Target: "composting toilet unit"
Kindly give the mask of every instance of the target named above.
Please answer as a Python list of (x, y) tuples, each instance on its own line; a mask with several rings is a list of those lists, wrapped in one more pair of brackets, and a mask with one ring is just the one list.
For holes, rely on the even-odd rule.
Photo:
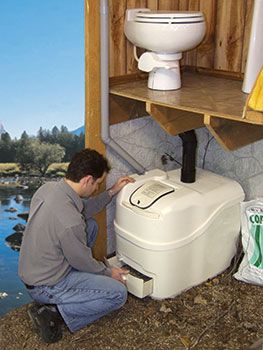
[(195, 183), (182, 183), (180, 179), (180, 169), (166, 172), (159, 170), (152, 170), (142, 175), (134, 175), (136, 181), (125, 186), (117, 196), (114, 226), (116, 234), (116, 256), (111, 259), (112, 265), (126, 266), (131, 270), (127, 277), (127, 287), (130, 292), (140, 298), (148, 295), (154, 298), (162, 299), (174, 296), (217, 275), (227, 268), (236, 252), (236, 245), (240, 227), (240, 203), (244, 198), (244, 193), (240, 185), (235, 181), (208, 171), (197, 169)]
[(205, 20), (204, 16), (202, 12), (186, 12), (178, 11), (174, 12), (152, 11), (146, 8), (138, 8), (136, 9), (130, 9), (126, 10), (124, 30), (126, 36), (133, 45), (147, 50), (147, 52), (143, 53), (138, 60), (136, 53), (135, 57), (138, 61), (138, 68), (143, 71), (149, 72), (148, 85), (149, 89), (162, 90), (172, 90), (181, 88), (180, 67), (179, 61), (182, 57), (182, 52), (190, 50), (198, 46), (204, 37), (206, 29)]

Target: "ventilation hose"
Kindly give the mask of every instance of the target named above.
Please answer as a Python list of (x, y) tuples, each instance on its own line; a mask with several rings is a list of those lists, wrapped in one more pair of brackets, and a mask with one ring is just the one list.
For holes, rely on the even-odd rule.
[(195, 130), (192, 130), (181, 133), (179, 135), (180, 139), (181, 137), (183, 149), (182, 162), (181, 177), (181, 181), (184, 183), (191, 183), (195, 182), (196, 174), (196, 158), (197, 140)]

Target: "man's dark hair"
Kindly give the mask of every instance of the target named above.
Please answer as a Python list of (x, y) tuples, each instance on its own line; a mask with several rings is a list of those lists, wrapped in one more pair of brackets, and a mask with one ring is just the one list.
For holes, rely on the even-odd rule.
[(106, 171), (107, 174), (110, 170), (110, 167), (106, 158), (95, 150), (87, 148), (82, 150), (74, 155), (68, 167), (65, 177), (70, 180), (74, 182), (79, 182), (84, 176), (91, 175), (95, 179), (101, 178)]

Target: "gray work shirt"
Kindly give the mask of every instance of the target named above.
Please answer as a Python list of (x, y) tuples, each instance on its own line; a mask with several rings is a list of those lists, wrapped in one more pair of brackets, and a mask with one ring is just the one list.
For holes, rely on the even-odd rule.
[(76, 192), (62, 179), (60, 182), (50, 182), (43, 185), (36, 191), (31, 201), (29, 219), (24, 234), (21, 247), (19, 261), (19, 275), (23, 282), (29, 285), (54, 285), (65, 277), (72, 268), (82, 271), (98, 274), (111, 275), (110, 270), (102, 263), (93, 258), (91, 249), (87, 245), (85, 217), (90, 217), (100, 211), (110, 202), (111, 198), (107, 190), (97, 196), (82, 200)]

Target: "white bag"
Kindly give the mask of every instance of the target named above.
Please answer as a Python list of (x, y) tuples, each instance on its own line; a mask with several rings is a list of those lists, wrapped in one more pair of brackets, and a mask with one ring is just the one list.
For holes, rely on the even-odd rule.
[(259, 198), (251, 201), (241, 203), (241, 218), (242, 240), (242, 244), (244, 252), (244, 256), (238, 270), (233, 276), (237, 279), (249, 283), (257, 284), (263, 286), (263, 198)]

